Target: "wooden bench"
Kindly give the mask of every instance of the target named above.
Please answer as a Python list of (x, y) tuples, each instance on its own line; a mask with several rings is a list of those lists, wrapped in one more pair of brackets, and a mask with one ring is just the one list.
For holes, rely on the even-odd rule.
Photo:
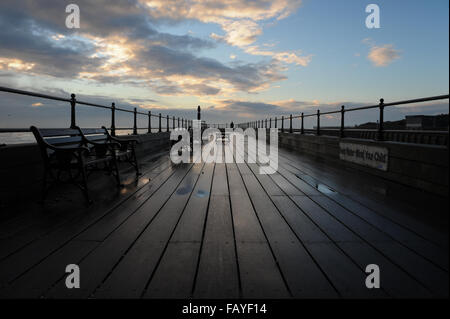
[(81, 129), (77, 127), (68, 129), (39, 129), (33, 126), (30, 128), (36, 139), (41, 152), (44, 164), (43, 191), (43, 199), (45, 199), (49, 189), (57, 183), (73, 183), (81, 189), (88, 203), (92, 202), (89, 196), (87, 180), (88, 174), (95, 170), (105, 170), (115, 177), (118, 186), (121, 186), (120, 176), (117, 164), (119, 160), (125, 160), (131, 163), (135, 167), (137, 176), (139, 172), (138, 164), (134, 147), (138, 140), (132, 139), (124, 140), (111, 136), (106, 128), (96, 129)]

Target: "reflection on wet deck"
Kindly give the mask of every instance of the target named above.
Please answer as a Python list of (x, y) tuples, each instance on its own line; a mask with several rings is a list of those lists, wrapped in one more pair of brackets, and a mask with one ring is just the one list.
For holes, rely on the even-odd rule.
[[(446, 202), (355, 171), (327, 165), (305, 156), (280, 149), (278, 173), (261, 176), (256, 163), (211, 163), (173, 165), (167, 155), (143, 164), (143, 174), (137, 182), (130, 171), (123, 171), (127, 186), (118, 192), (107, 177), (98, 176), (92, 191), (96, 203), (86, 208), (77, 190), (61, 190), (44, 206), (34, 203), (17, 203), (0, 223), (0, 295), (4, 298), (24, 297), (67, 298), (128, 298), (222, 298), (253, 297), (286, 298), (336, 297), (363, 298), (448, 296), (448, 206)], [(66, 289), (64, 268), (68, 264), (80, 265), (81, 289)], [(365, 266), (377, 263), (381, 272), (381, 289), (366, 289)], [(399, 191), (409, 195), (409, 201), (400, 200)]]

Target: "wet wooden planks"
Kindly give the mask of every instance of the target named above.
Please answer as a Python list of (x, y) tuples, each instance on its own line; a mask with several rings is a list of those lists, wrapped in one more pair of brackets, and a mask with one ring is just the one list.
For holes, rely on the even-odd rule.
[[(16, 247), (0, 249), (4, 257), (0, 262), (0, 297), (95, 298), (333, 298), (339, 297), (364, 298), (448, 296), (448, 261), (439, 236), (433, 236), (428, 227), (397, 212), (394, 217), (378, 212), (382, 206), (394, 211), (397, 206), (388, 204), (394, 199), (371, 206), (377, 196), (367, 196), (353, 187), (349, 190), (342, 186), (334, 168), (324, 171), (322, 165), (315, 166), (310, 160), (280, 150), (279, 170), (273, 175), (260, 175), (258, 163), (210, 163), (171, 165), (167, 158), (150, 166), (144, 177), (149, 179), (124, 196), (74, 214), (69, 220), (49, 224), (46, 232), (35, 221), (20, 228), (20, 219), (0, 225), (2, 232), (13, 242), (17, 233)], [(64, 268), (70, 262), (81, 266), (81, 289), (67, 289), (64, 284)], [(382, 276), (382, 289), (370, 290), (365, 287), (365, 266), (371, 263), (379, 264)], [(346, 172), (348, 178), (354, 173)]]

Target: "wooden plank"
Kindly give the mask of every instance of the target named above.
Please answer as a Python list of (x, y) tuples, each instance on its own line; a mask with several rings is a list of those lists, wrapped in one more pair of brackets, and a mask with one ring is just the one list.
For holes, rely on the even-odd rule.
[(172, 236), (165, 252), (144, 294), (144, 298), (186, 298), (190, 297), (194, 284), (204, 225), (209, 202), (211, 188), (214, 168), (215, 163), (211, 163), (204, 166), (197, 183)]
[(15, 281), (10, 285), (0, 289), (0, 298), (40, 298), (56, 282), (67, 275), (65, 271), (66, 266), (70, 264), (79, 264), (82, 259), (91, 251), (95, 248), (98, 243), (91, 241), (72, 241), (36, 266)]
[(303, 194), (311, 196), (317, 195), (321, 195), (321, 193), (315, 188), (305, 182), (301, 179), (299, 177), (301, 173), (299, 170), (296, 174), (284, 168), (286, 167), (282, 164), (281, 163), (278, 172), (293, 185), (300, 190)]
[(133, 195), (131, 205), (124, 205), (113, 214), (108, 214), (100, 220), (92, 225), (76, 237), (77, 240), (87, 240), (102, 241), (113, 231), (125, 221), (142, 205), (148, 200), (150, 199), (152, 194), (174, 173), (175, 169), (169, 165), (165, 166), (160, 169), (162, 169), (161, 173), (154, 177), (148, 184)]
[[(113, 212), (125, 203), (131, 203), (134, 190), (129, 193), (119, 196), (115, 195), (111, 200), (97, 201), (80, 214), (51, 233), (33, 242), (1, 262), (0, 263), (0, 284), (5, 284), (13, 280), (19, 275), (26, 271), (66, 244), (70, 240), (79, 234), (88, 227), (108, 214)], [(140, 181), (138, 186), (142, 187), (143, 181)]]
[(242, 290), (243, 297), (248, 298), (282, 298), (291, 296), (283, 280), (282, 276), (263, 233), (236, 165), (237, 164), (226, 164), (228, 176), (234, 227)]
[(226, 195), (216, 195), (212, 193), (209, 207), (204, 239), (198, 269), (193, 296), (195, 298), (237, 298), (240, 296), (239, 285), (239, 276), (236, 258), (231, 211), (229, 197)]
[[(390, 238), (362, 220), (358, 221), (358, 218), (352, 218), (354, 215), (347, 211), (343, 214), (344, 209), (324, 196), (314, 196), (310, 198), (315, 202), (325, 204), (328, 212), (349, 227), (353, 231), (354, 231), (369, 243), (372, 247), (368, 247), (366, 243), (355, 243), (346, 238), (337, 238), (338, 244), (345, 251), (357, 261), (359, 261), (360, 266), (365, 267), (362, 257), (366, 256), (365, 260), (369, 261), (378, 260), (378, 265), (383, 265), (384, 272), (384, 276), (388, 278), (386, 287), (389, 292), (395, 296), (412, 296), (416, 297), (429, 296), (429, 292), (415, 280), (410, 277), (411, 272), (404, 271), (414, 266), (408, 264), (401, 260), (399, 264), (402, 269), (398, 265), (392, 264), (392, 260), (398, 260), (399, 253), (406, 249), (406, 248), (399, 245)], [(381, 254), (377, 251), (373, 251), (373, 247), (377, 248), (378, 242), (383, 242), (383, 245), (392, 247), (387, 250), (380, 250)], [(337, 234), (341, 235), (346, 232), (338, 229), (333, 229), (330, 237), (334, 239)], [(384, 255), (385, 251), (392, 252), (391, 259), (386, 258)], [(423, 260), (419, 260), (419, 264), (423, 264)], [(402, 281), (402, 285), (397, 285)], [(285, 170), (284, 174), (288, 174)], [(336, 215), (340, 215), (338, 219)], [(397, 253), (393, 252), (397, 249)], [(396, 249), (393, 249), (395, 245)]]
[[(401, 225), (381, 215), (369, 208), (340, 193), (335, 193), (321, 192), (323, 193), (344, 207), (349, 211), (359, 216), (377, 228), (404, 245), (410, 248), (443, 269), (448, 271), (448, 265), (449, 259), (447, 254), (444, 249), (418, 235), (418, 234), (407, 229)], [(312, 185), (319, 185), (318, 181), (305, 174), (300, 177)]]
[[(379, 249), (380, 253), (374, 251), (373, 247), (368, 245), (337, 220), (327, 213), (325, 210), (308, 198), (303, 196), (292, 197), (296, 204), (320, 227), (341, 247), (355, 260), (359, 261), (359, 265), (363, 268), (367, 265), (365, 262), (374, 263), (380, 266), (383, 265), (388, 280), (385, 289), (389, 289), (389, 292), (393, 294), (402, 292), (409, 293), (403, 287), (395, 286), (392, 282), (398, 282), (399, 278), (403, 278), (405, 286), (414, 286), (414, 283), (403, 276), (399, 270), (386, 260), (385, 255), (391, 256), (395, 264), (404, 266), (406, 264), (400, 260), (407, 261), (405, 249), (401, 250), (397, 249), (397, 254), (404, 256), (400, 259), (389, 253), (386, 253), (389, 247), (394, 247), (391, 241), (370, 240)], [(425, 278), (428, 288), (431, 279), (434, 288), (438, 282), (444, 278), (437, 268), (430, 268), (430, 263), (427, 268), (426, 260), (417, 257), (414, 264), (409, 265), (408, 270), (415, 277), (423, 283)], [(432, 274), (420, 275), (419, 267), (414, 271), (414, 269), (418, 264), (422, 272), (427, 270), (433, 272)], [(424, 290), (417, 286), (419, 292)], [(364, 254), (360, 253), (364, 249)], [(423, 296), (427, 296), (426, 291)], [(318, 196), (313, 198), (317, 200)], [(399, 276), (396, 280), (395, 276)]]
[(252, 171), (256, 174), (258, 174), (258, 179), (259, 181), (263, 186), (266, 192), (270, 195), (284, 195), (285, 193), (270, 179), (269, 175), (265, 174), (259, 175), (259, 166), (255, 163), (248, 163), (249, 166)]
[[(191, 164), (181, 164), (170, 178), (153, 194), (151, 199), (142, 206), (104, 241), (79, 265), (83, 275), (83, 286), (79, 289), (67, 290), (63, 282), (59, 282), (46, 296), (51, 297), (65, 297), (69, 298), (84, 297), (89, 297), (103, 280), (105, 279), (123, 255), (133, 244), (164, 205), (186, 175), (192, 166)], [(138, 274), (132, 271), (128, 273), (130, 284), (133, 280), (131, 276)], [(124, 285), (124, 293), (129, 292)], [(141, 294), (140, 290), (137, 294)]]
[(443, 249), (438, 247), (432, 243), (425, 240), (416, 234), (385, 218), (375, 213), (370, 209), (357, 203), (350, 199), (338, 193), (328, 196), (331, 198), (349, 211), (350, 211), (359, 216), (375, 227), (417, 253), (426, 258), (438, 266), (445, 270), (448, 270), (448, 255)]
[[(335, 228), (332, 229), (330, 237), (335, 239), (338, 246), (356, 261), (363, 270), (370, 260), (378, 260), (378, 265), (383, 265), (384, 275), (387, 279), (388, 284), (385, 285), (390, 294), (394, 296), (410, 296), (419, 297), (430, 296), (429, 292), (415, 280), (409, 276), (404, 270), (400, 268), (382, 254), (375, 250), (372, 246), (368, 246), (366, 242), (356, 242), (360, 239), (346, 229), (342, 229), (342, 226), (334, 220), (327, 217), (326, 215), (322, 214), (321, 225), (325, 225), (330, 229), (328, 224), (335, 224)], [(362, 236), (369, 240), (378, 241), (391, 242), (391, 239), (374, 229), (370, 229), (370, 224), (369, 228), (365, 227)], [(329, 198), (322, 196), (312, 196), (311, 198), (316, 201), (323, 199), (327, 200)], [(344, 209), (338, 205), (332, 206), (332, 211)], [(355, 239), (338, 237), (346, 233)], [(363, 225), (353, 222), (352, 226), (361, 228)], [(348, 211), (344, 218), (349, 219), (349, 216), (354, 216)], [(283, 174), (290, 174), (285, 169)], [(257, 177), (256, 170), (253, 171)], [(316, 218), (320, 214), (315, 214)], [(283, 168), (280, 165), (279, 170)]]
[[(354, 197), (355, 196), (359, 199), (363, 198), (366, 203), (368, 203), (370, 208), (376, 209), (376, 213), (382, 215), (403, 226), (418, 233), (425, 238), (443, 247), (448, 247), (448, 232), (444, 234), (425, 224), (423, 220), (419, 222), (414, 216), (423, 216), (423, 211), (416, 211), (417, 208), (396, 198), (381, 195), (374, 191), (380, 182), (376, 177), (366, 175), (362, 176), (359, 172), (350, 172), (346, 169), (334, 168), (333, 166), (311, 161), (310, 157), (304, 156), (295, 156), (285, 150), (280, 150), (280, 161), (284, 161), (287, 163), (286, 167), (289, 171), (292, 168), (300, 170), (306, 175), (319, 180), (324, 181), (342, 194)], [(407, 187), (402, 188), (407, 192)], [(371, 180), (367, 184), (367, 178)], [(388, 182), (383, 180), (383, 184)], [(383, 189), (382, 184), (379, 188)], [(402, 187), (396, 184), (398, 187)]]
[[(390, 295), (396, 297), (425, 297), (430, 296), (430, 293), (414, 279), (407, 275), (406, 271), (395, 265), (381, 253), (368, 246), (364, 243), (342, 241), (335, 243), (344, 251), (351, 256), (364, 269), (368, 264), (373, 263), (379, 265), (382, 270), (383, 286)], [(325, 240), (321, 237), (322, 231), (316, 231), (316, 227), (309, 221), (299, 217), (302, 212), (300, 211), (295, 214), (290, 211), (296, 210), (290, 207), (293, 203), (289, 201), (280, 201), (275, 197), (275, 202), (285, 214), (286, 218), (294, 229), (297, 229), (298, 234), (309, 234), (308, 242), (315, 242)], [(361, 229), (362, 233), (355, 231), (367, 240), (386, 240), (369, 228), (364, 228), (360, 225), (353, 223), (349, 225), (354, 232), (355, 228)], [(326, 211), (336, 216), (337, 207), (333, 207)], [(326, 198), (322, 196), (312, 197), (317, 202)], [(283, 207), (288, 206), (289, 210)]]
[(212, 194), (217, 195), (224, 195), (228, 196), (228, 186), (226, 182), (227, 180), (226, 171), (226, 167), (224, 163), (217, 163), (215, 166), (214, 178), (213, 183), (212, 190)]
[[(68, 221), (70, 218), (84, 213), (80, 212), (86, 209), (83, 202), (81, 205), (61, 203), (43, 205), (36, 203), (24, 203), (24, 205), (18, 204), (14, 213), (16, 217), (0, 223), (0, 238), (5, 239), (10, 241), (0, 248), (0, 260), (5, 256), (19, 249), (32, 241), (32, 240), (44, 235), (53, 229), (61, 225), (60, 221)], [(168, 164), (167, 159), (161, 158), (150, 165), (143, 165), (142, 174), (137, 184), (135, 182), (135, 178), (134, 169), (130, 174), (129, 170), (120, 170), (121, 175), (124, 182), (127, 187), (122, 189), (121, 195), (138, 190), (144, 186), (149, 180), (166, 168)], [(23, 241), (22, 246), (16, 241)], [(128, 185), (133, 181), (134, 185)], [(63, 209), (64, 213), (60, 213)], [(131, 178), (131, 181), (126, 181)]]
[[(273, 204), (263, 199), (258, 195), (265, 191), (254, 181), (250, 180), (246, 183), (250, 193), (255, 197), (254, 205), (260, 205), (259, 211), (264, 212), (266, 208), (274, 204), (284, 218), (284, 223), (278, 222), (280, 226), (290, 224), (290, 229), (278, 229), (273, 226), (277, 224), (273, 219), (273, 215), (266, 214), (267, 221), (263, 225), (269, 239), (272, 235), (276, 243), (284, 242), (279, 237), (290, 232), (294, 231), (298, 238), (301, 238), (308, 250), (305, 249), (305, 253), (317, 260), (311, 259), (314, 264), (315, 268), (311, 267), (307, 272), (306, 283), (310, 286), (305, 293), (310, 297), (325, 296), (329, 297), (336, 293), (334, 289), (327, 280), (331, 280), (341, 295), (348, 297), (378, 297), (384, 295), (377, 292), (370, 292), (365, 288), (364, 281), (358, 281), (350, 279), (346, 281), (342, 275), (343, 271), (346, 275), (355, 277), (355, 273), (360, 280), (364, 277), (351, 260), (343, 254), (333, 242), (303, 214), (303, 212), (292, 202), (288, 196), (271, 196)], [(336, 262), (340, 263), (339, 274), (328, 262), (328, 257)], [(258, 170), (254, 169), (253, 172), (255, 177), (259, 177)], [(294, 280), (296, 274), (294, 270), (297, 266), (292, 269), (293, 273), (291, 275)], [(284, 177), (280, 176), (272, 182), (278, 181)], [(286, 237), (285, 242), (292, 241), (294, 240)], [(294, 252), (290, 256), (297, 256)], [(319, 259), (322, 263), (316, 263)], [(300, 290), (302, 285), (298, 285)], [(325, 278), (322, 272), (326, 274)], [(263, 217), (259, 217), (263, 221)], [(285, 181), (281, 184), (284, 185)]]
[(236, 298), (240, 296), (239, 279), (239, 275), (236, 257), (236, 251), (233, 227), (233, 220), (231, 211), (226, 168), (225, 164), (216, 164), (214, 174), (210, 201), (208, 210), (204, 236), (193, 294), (194, 298)]
[[(126, 251), (122, 253), (123, 257), (119, 260), (116, 255), (116, 262), (109, 264), (110, 273), (107, 278), (104, 274), (97, 274), (96, 285), (101, 284), (95, 292), (95, 297), (102, 298), (136, 298), (141, 297), (154, 271), (158, 265), (170, 238), (194, 189), (204, 164), (183, 164), (175, 174), (184, 167), (192, 167), (179, 184), (160, 195), (165, 198), (163, 206), (155, 205), (155, 200), (150, 200), (139, 209), (145, 215), (147, 220), (144, 224), (144, 229), (139, 233)], [(96, 262), (103, 262), (103, 256), (109, 259), (115, 254), (111, 250), (124, 243), (123, 234), (118, 232), (117, 236), (112, 235), (109, 245), (103, 249), (99, 249), (99, 258)], [(134, 222), (127, 227), (139, 227)], [(103, 282), (98, 280), (106, 278)], [(148, 219), (151, 216), (155, 218)]]
[(293, 201), (302, 210), (294, 215), (292, 213), (288, 215), (288, 210), (284, 211), (288, 221), (296, 231), (299, 237), (304, 241), (306, 246), (317, 262), (328, 276), (333, 284), (339, 292), (341, 296), (354, 298), (381, 297), (386, 296), (385, 292), (379, 289), (367, 289), (365, 282), (366, 275), (362, 268), (350, 256), (354, 257), (354, 254), (348, 255), (339, 249), (338, 242), (343, 241), (361, 243), (342, 228), (326, 219), (320, 212), (320, 210), (302, 205), (303, 202), (309, 200), (306, 196), (290, 196)]
[[(293, 296), (299, 298), (306, 298), (337, 297), (336, 292), (321, 270), (295, 235), (289, 226), (280, 214), (277, 208), (265, 192), (254, 175), (242, 175), (255, 209), (280, 268)], [(285, 200), (290, 201), (289, 197), (285, 196), (276, 196), (280, 201), (281, 197)]]

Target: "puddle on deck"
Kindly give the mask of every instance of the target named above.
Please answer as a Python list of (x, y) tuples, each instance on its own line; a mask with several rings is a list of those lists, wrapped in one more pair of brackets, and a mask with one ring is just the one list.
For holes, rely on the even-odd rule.
[(313, 178), (307, 175), (301, 174), (295, 174), (297, 178), (298, 178), (304, 181), (308, 184), (315, 188), (320, 192), (324, 194), (337, 194), (337, 192), (332, 189), (324, 184), (320, 183), (316, 183), (318, 182)]
[(205, 190), (198, 190), (195, 195), (196, 197), (203, 198), (208, 196), (209, 194), (209, 192)]

